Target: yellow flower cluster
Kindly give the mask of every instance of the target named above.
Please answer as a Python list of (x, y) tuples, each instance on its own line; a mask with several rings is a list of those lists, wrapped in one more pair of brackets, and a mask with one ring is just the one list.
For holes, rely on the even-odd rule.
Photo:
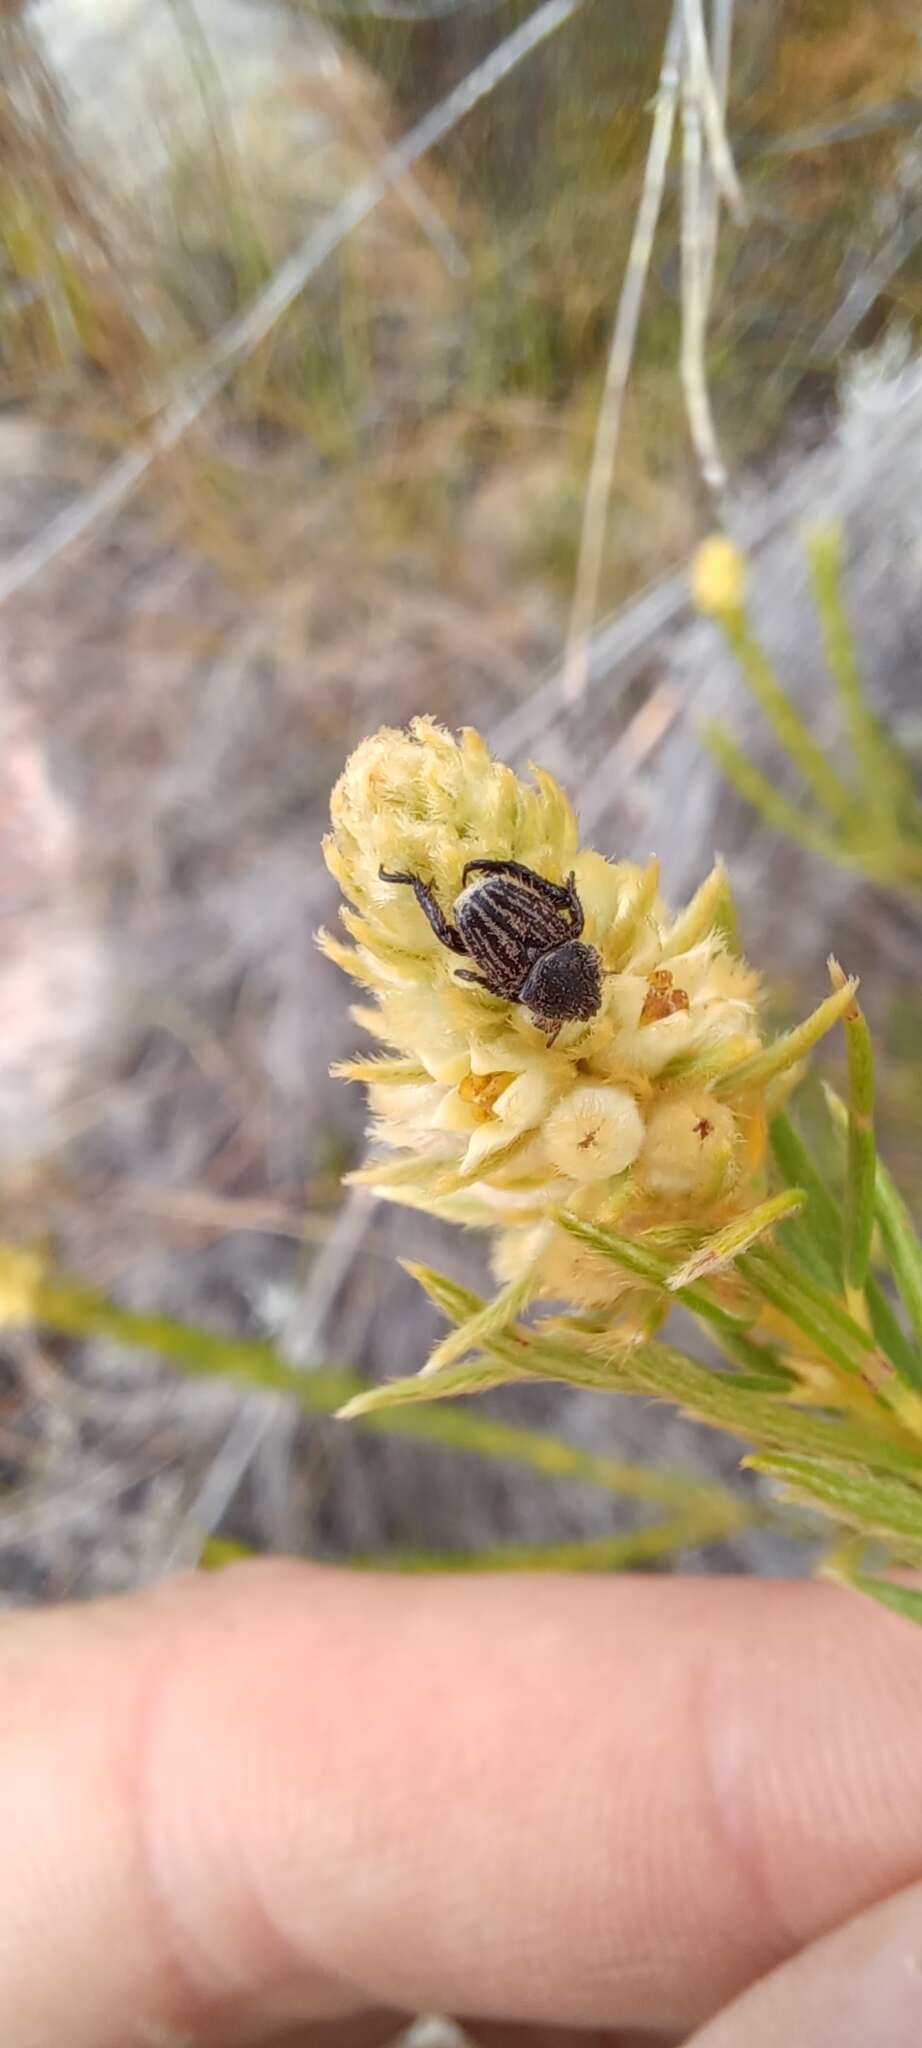
[[(732, 906), (725, 874), (715, 868), (684, 913), (671, 917), (660, 896), (657, 863), (641, 867), (580, 848), (574, 809), (551, 776), (535, 768), (529, 784), (492, 758), (482, 737), (469, 729), (456, 738), (423, 717), (406, 732), (384, 729), (358, 746), (335, 789), (326, 859), (348, 902), (341, 915), (352, 945), (322, 934), (321, 945), (375, 997), (353, 1014), (388, 1050), (337, 1070), (368, 1086), (376, 1160), (358, 1176), (381, 1195), (493, 1231), (497, 1277), (529, 1298), (552, 1298), (591, 1308), (611, 1304), (619, 1283), (611, 1265), (558, 1226), (559, 1211), (635, 1234), (661, 1225), (680, 1239), (714, 1230), (760, 1199), (765, 1152), (765, 1092), (752, 1069), (760, 1051), (757, 976), (734, 949)], [(381, 874), (414, 874), (425, 880), (448, 918), (461, 891), (464, 863), (479, 858), (512, 859), (557, 885), (572, 873), (585, 918), (583, 939), (598, 951), (603, 972), (599, 1009), (588, 1021), (565, 1021), (553, 1043), (527, 1007), (458, 979), (459, 958), (441, 943), (411, 889)]]

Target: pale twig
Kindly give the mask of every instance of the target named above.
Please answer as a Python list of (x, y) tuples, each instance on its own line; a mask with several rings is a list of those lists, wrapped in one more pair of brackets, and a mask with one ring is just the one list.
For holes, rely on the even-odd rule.
[(709, 57), (701, 0), (683, 0), (683, 19), (685, 39), (685, 60), (690, 73), (692, 88), (698, 98), (710, 161), (719, 190), (730, 211), (737, 220), (742, 221), (745, 214), (743, 197), (729, 145)]
[(857, 140), (893, 127), (907, 126), (918, 127), (922, 119), (922, 97), (915, 96), (872, 105), (836, 122), (821, 122), (803, 127), (766, 140), (751, 140), (743, 144), (738, 151), (739, 158), (750, 161), (790, 156)]
[(211, 1460), (204, 1478), (191, 1502), (184, 1512), (179, 1528), (163, 1558), (161, 1568), (164, 1576), (199, 1563), (205, 1544), (220, 1524), (260, 1447), (277, 1421), (285, 1398), (267, 1393), (243, 1400), (225, 1437)]
[[(725, 122), (729, 91), (734, 5), (734, 0), (711, 0), (711, 67), (721, 118)], [(719, 217), (719, 194), (716, 181), (710, 164), (705, 164), (702, 177), (703, 207), (702, 237), (703, 247), (702, 263), (705, 316), (710, 309), (717, 244)]]
[[(588, 642), (600, 586), (606, 524), (623, 411), (651, 254), (662, 200), (680, 85), (683, 98), (682, 272), (681, 375), (693, 445), (709, 488), (720, 491), (726, 480), (714, 429), (706, 380), (705, 343), (714, 256), (717, 197), (721, 193), (738, 218), (742, 216), (742, 197), (725, 132), (722, 103), (728, 87), (732, 5), (724, 3), (717, 27), (720, 55), (720, 90), (711, 71), (700, 0), (675, 0), (664, 52), (643, 186), (618, 307), (596, 430), (584, 507), (574, 593), (564, 666), (564, 698), (571, 702), (581, 696), (587, 681)], [(704, 225), (705, 174), (713, 192), (715, 219), (707, 230)], [(708, 145), (708, 165), (703, 163), (702, 124)]]
[[(658, 635), (690, 606), (688, 579), (684, 569), (657, 581), (618, 609), (589, 636), (585, 649), (587, 687), (603, 681), (608, 685), (630, 681), (634, 672), (632, 664), (645, 656)], [(557, 714), (568, 702), (568, 675), (566, 659), (552, 670), (525, 701), (515, 706), (487, 735), (492, 749), (503, 758), (522, 759), (538, 734), (551, 731)]]
[[(471, 267), (467, 255), (426, 191), (409, 170), (395, 189), (395, 195), (415, 220), (450, 275), (457, 277), (468, 275)], [(356, 104), (356, 95), (345, 91), (342, 67), (334, 64), (324, 68), (324, 83), (336, 107), (338, 115), (369, 154), (378, 154), (387, 147), (387, 138), (373, 117)]]
[(584, 785), (581, 793), (579, 815), (584, 834), (590, 834), (604, 818), (612, 805), (613, 792), (624, 790), (654, 752), (685, 709), (681, 695), (671, 683), (659, 683), (652, 691), (605, 754)]
[(616, 315), (596, 429), (585, 501), (564, 671), (564, 695), (570, 702), (581, 696), (586, 685), (588, 640), (598, 597), (608, 507), (622, 416), (672, 140), (679, 89), (679, 62), (682, 45), (682, 0), (675, 0), (660, 71), (653, 123), (641, 194)]
[(338, 1292), (356, 1257), (378, 1205), (365, 1190), (352, 1187), (341, 1203), (323, 1249), (312, 1267), (307, 1287), (294, 1304), (282, 1334), (280, 1348), (289, 1362), (300, 1365), (316, 1365), (319, 1361), (322, 1338)]
[(384, 154), (380, 165), (351, 191), (302, 241), (245, 311), (225, 325), (153, 417), (142, 443), (116, 461), (97, 484), (51, 521), (37, 537), (0, 565), (0, 604), (23, 588), (74, 542), (101, 523), (130, 497), (156, 460), (173, 449), (226, 382), (234, 368), (266, 338), (321, 265), (368, 216), (420, 158), (443, 140), (531, 51), (569, 21), (581, 8), (585, 0), (548, 0)]
[(681, 249), (681, 323), (680, 372), (691, 438), (705, 484), (713, 491), (721, 491), (727, 479), (717, 444), (706, 375), (707, 267), (711, 260), (705, 240), (707, 197), (703, 181), (702, 143), (700, 106), (690, 67), (687, 62), (683, 75)]
[(312, 5), (320, 15), (348, 20), (360, 19), (366, 16), (412, 23), (443, 19), (457, 14), (482, 15), (497, 11), (504, 4), (504, 0), (350, 0), (321, 0), (312, 0)]
[(728, 99), (735, 0), (712, 0), (711, 43), (711, 66), (719, 107), (724, 118)]
[(918, 210), (901, 223), (883, 245), (867, 267), (848, 289), (840, 305), (811, 347), (810, 357), (821, 361), (833, 359), (847, 347), (858, 327), (895, 274), (908, 260), (922, 240), (922, 210)]
[(325, 1242), (331, 1228), (327, 1215), (312, 1215), (300, 1208), (280, 1201), (226, 1197), (216, 1194), (209, 1188), (157, 1188), (144, 1183), (121, 1180), (112, 1191), (116, 1207), (126, 1206), (185, 1229), (226, 1236), (246, 1232), (280, 1236), (300, 1243)]
[(167, 1457), (161, 1457), (142, 1467), (127, 1467), (121, 1458), (81, 1478), (79, 1486), (68, 1486), (55, 1494), (18, 1504), (14, 1494), (13, 1505), (0, 1512), (0, 1543), (24, 1543), (92, 1514), (99, 1508), (117, 1500), (137, 1485), (150, 1482), (166, 1472), (177, 1468), (181, 1459), (177, 1453)]
[(707, 378), (706, 341), (716, 255), (721, 191), (726, 192), (715, 147), (715, 126), (708, 128), (709, 153), (706, 160), (702, 147), (702, 122), (712, 95), (723, 148), (729, 161), (724, 122), (728, 90), (734, 0), (713, 0), (712, 17), (714, 51), (712, 70), (704, 34), (700, 0), (694, 0), (696, 23), (690, 20), (690, 0), (685, 0), (685, 51), (683, 85), (683, 137), (681, 254), (682, 306), (680, 372), (692, 442), (705, 484), (715, 493), (725, 488), (726, 474), (717, 443)]
[[(208, 1539), (220, 1525), (252, 1461), (278, 1421), (282, 1404), (281, 1397), (261, 1395), (243, 1401), (195, 1496), (183, 1518), (182, 1525), (162, 1565), (165, 1573), (197, 1562)], [(362, 1245), (375, 1204), (364, 1191), (352, 1189), (343, 1201), (321, 1251), (317, 1255), (305, 1291), (295, 1303), (280, 1340), (280, 1349), (292, 1363), (315, 1367), (323, 1361), (323, 1334), (337, 1294)]]
[[(232, 116), (219, 66), (194, 0), (169, 0), (199, 93), (210, 132), (213, 153), (230, 222), (234, 223), (245, 187)], [(406, 207), (451, 275), (464, 276), (470, 268), (466, 254), (430, 199), (409, 171), (395, 189), (395, 198)], [(340, 67), (335, 63), (324, 67), (323, 76), (339, 106), (340, 115), (346, 114), (364, 147), (380, 150), (383, 139), (372, 121), (364, 117), (338, 87)]]

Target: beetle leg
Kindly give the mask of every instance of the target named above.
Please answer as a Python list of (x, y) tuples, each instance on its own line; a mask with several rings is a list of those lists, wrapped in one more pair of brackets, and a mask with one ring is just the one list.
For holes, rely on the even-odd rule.
[(485, 978), (480, 975), (468, 970), (456, 970), (454, 977), (455, 981), (464, 981), (482, 988), (493, 994), (498, 993)]
[(581, 936), (585, 921), (583, 907), (577, 892), (575, 873), (571, 871), (567, 879), (566, 892), (569, 906), (573, 920), (571, 930), (571, 936), (576, 939)]
[(380, 867), (379, 878), (392, 884), (406, 884), (412, 888), (417, 901), (440, 942), (459, 955), (467, 955), (468, 949), (460, 934), (445, 916), (430, 885), (425, 884), (419, 877), (407, 872), (389, 872)]
[(571, 876), (566, 887), (550, 882), (522, 863), (511, 859), (483, 859), (467, 861), (462, 873), (462, 888), (466, 886), (468, 876), (475, 872), (512, 875), (525, 883), (556, 906), (573, 909), (575, 893), (575, 877)]

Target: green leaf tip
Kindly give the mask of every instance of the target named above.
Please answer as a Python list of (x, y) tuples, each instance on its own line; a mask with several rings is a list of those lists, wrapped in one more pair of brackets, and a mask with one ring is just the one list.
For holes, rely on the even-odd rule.
[(792, 1188), (780, 1192), (729, 1223), (706, 1240), (685, 1263), (671, 1274), (667, 1282), (670, 1291), (676, 1292), (726, 1265), (746, 1251), (776, 1225), (787, 1218), (797, 1214), (806, 1198), (802, 1189)]
[(922, 1591), (916, 1586), (903, 1584), (898, 1580), (871, 1575), (829, 1562), (820, 1568), (820, 1575), (841, 1586), (870, 1598), (899, 1616), (917, 1626), (922, 1626)]
[(739, 1091), (761, 1088), (798, 1065), (821, 1039), (846, 1015), (855, 998), (859, 985), (858, 977), (843, 978), (841, 984), (834, 987), (831, 994), (801, 1023), (781, 1035), (765, 1048), (715, 1076), (713, 1085), (716, 1096), (733, 1095)]

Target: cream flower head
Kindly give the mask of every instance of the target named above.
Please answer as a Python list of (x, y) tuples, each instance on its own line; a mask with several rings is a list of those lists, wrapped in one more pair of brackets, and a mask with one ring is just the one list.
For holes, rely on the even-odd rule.
[[(537, 768), (524, 783), (469, 729), (455, 738), (426, 717), (404, 731), (384, 729), (358, 746), (334, 791), (326, 859), (347, 900), (342, 916), (352, 947), (323, 934), (321, 944), (374, 998), (354, 1015), (387, 1049), (383, 1056), (351, 1061), (337, 1071), (368, 1086), (376, 1160), (358, 1176), (388, 1198), (485, 1226), (497, 1233), (497, 1267), (506, 1275), (533, 1265), (535, 1294), (542, 1291), (542, 1262), (560, 1291), (568, 1258), (578, 1293), (580, 1276), (574, 1247), (552, 1227), (560, 1209), (635, 1230), (692, 1220), (703, 1231), (735, 1215), (761, 1193), (765, 1143), (764, 1102), (748, 1081), (748, 1067), (761, 1048), (757, 977), (735, 948), (727, 877), (716, 867), (685, 911), (673, 918), (661, 899), (656, 861), (642, 868), (580, 847), (575, 812), (552, 776)], [(563, 886), (571, 872), (585, 921), (582, 937), (598, 953), (602, 970), (600, 1005), (592, 1017), (564, 1022), (554, 1043), (525, 1005), (458, 979), (459, 957), (441, 941), (412, 890), (381, 875), (419, 876), (450, 921), (466, 863), (474, 859), (515, 860), (544, 881)]]

